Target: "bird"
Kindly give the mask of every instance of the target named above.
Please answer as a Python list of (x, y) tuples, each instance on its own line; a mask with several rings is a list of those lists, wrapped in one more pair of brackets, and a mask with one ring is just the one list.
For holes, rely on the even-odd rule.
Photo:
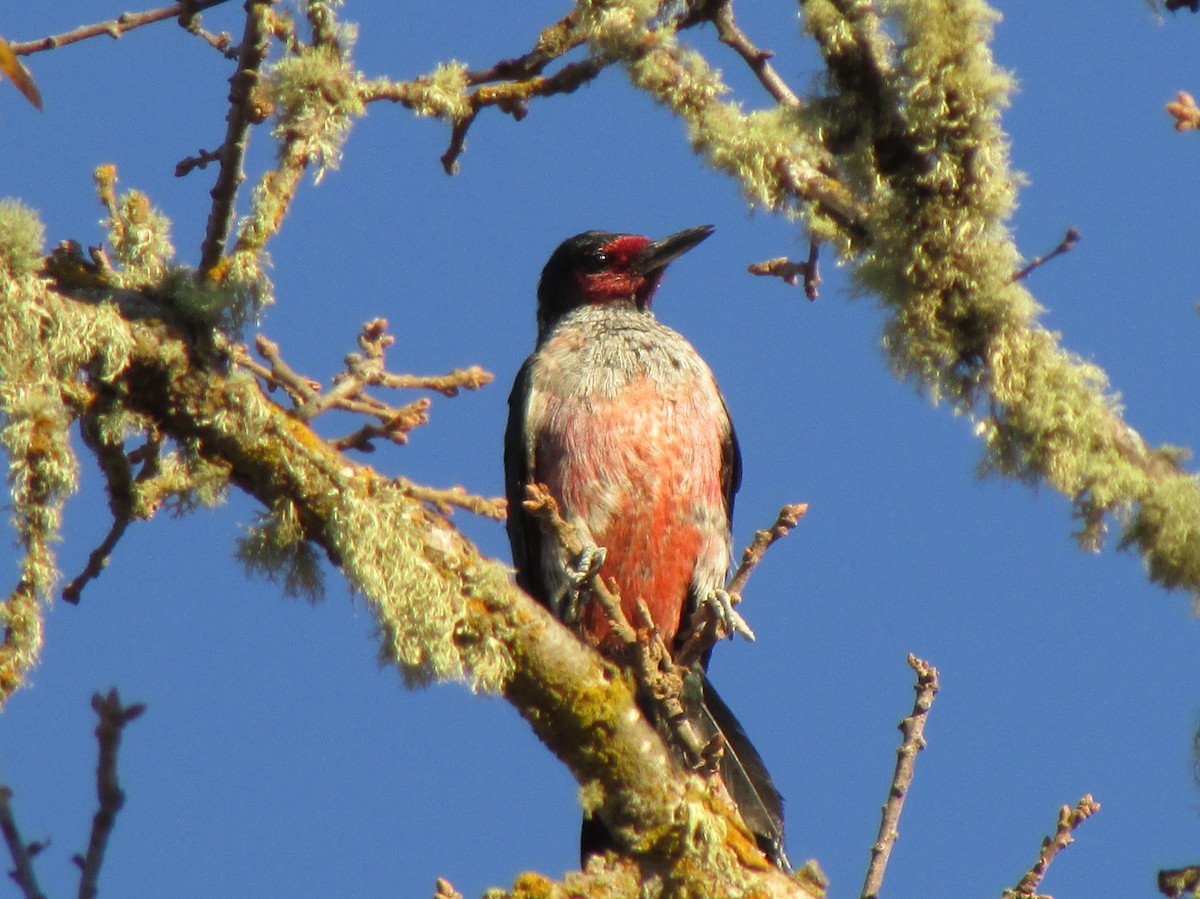
[[(568, 238), (548, 257), (537, 288), (536, 346), (518, 372), (510, 397), (504, 444), (505, 483), (509, 509), (507, 527), (518, 585), (603, 655), (617, 661), (619, 645), (602, 608), (584, 587), (594, 575), (617, 586), (626, 618), (633, 622), (638, 601), (644, 602), (662, 642), (674, 655), (705, 605), (728, 623), (740, 621), (724, 589), (732, 555), (731, 527), (734, 496), (741, 483), (741, 456), (730, 416), (709, 365), (682, 335), (658, 322), (651, 305), (669, 264), (710, 236), (715, 228), (705, 224), (653, 240), (643, 235), (590, 230)], [(782, 799), (756, 749), (705, 675), (711, 648), (692, 664), (701, 689), (693, 690), (687, 713), (703, 739), (724, 738), (718, 768), (727, 790), (763, 853), (777, 868), (791, 870), (784, 848)], [(572, 560), (523, 505), (528, 484), (548, 486), (564, 518), (578, 529), (586, 548)], [(582, 860), (615, 845), (598, 817), (585, 817), (581, 838)], [(677, 760), (684, 762), (682, 749), (670, 746)]]

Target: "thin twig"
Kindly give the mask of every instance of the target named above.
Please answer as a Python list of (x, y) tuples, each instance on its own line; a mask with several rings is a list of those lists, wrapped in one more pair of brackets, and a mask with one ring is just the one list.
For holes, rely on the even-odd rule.
[(1075, 227), (1069, 227), (1059, 245), (1043, 256), (1035, 257), (1029, 264), (1012, 276), (1013, 283), (1024, 279), (1033, 271), (1056, 257), (1072, 250), (1081, 238), (1080, 232)]
[(808, 503), (787, 504), (781, 508), (776, 520), (768, 529), (756, 531), (752, 542), (743, 552), (741, 561), (727, 588), (730, 592), (739, 594), (743, 591), (750, 576), (773, 544), (790, 533), (806, 513), (808, 508)]
[(408, 494), (432, 505), (443, 515), (449, 515), (454, 507), (461, 508), (472, 513), (502, 522), (507, 517), (507, 500), (503, 498), (488, 498), (469, 493), (462, 486), (440, 489), (416, 484), (402, 478), (397, 478), (397, 482), (401, 484)]
[(353, 449), (365, 452), (374, 451), (373, 440), (383, 438), (398, 444), (406, 444), (408, 432), (428, 421), (431, 401), (425, 397), (399, 407), (383, 402), (365, 391), (369, 387), (433, 390), (447, 397), (456, 397), (460, 389), (476, 390), (492, 382), (493, 376), (479, 366), (456, 370), (444, 375), (424, 375), (394, 374), (386, 370), (385, 352), (396, 340), (387, 331), (388, 322), (380, 317), (364, 324), (357, 341), (363, 352), (345, 356), (346, 370), (335, 377), (329, 391), (322, 391), (321, 383), (297, 373), (282, 359), (278, 345), (261, 334), (256, 337), (255, 348), (270, 365), (265, 367), (251, 358), (244, 347), (236, 347), (232, 353), (235, 363), (261, 378), (269, 389), (283, 388), (292, 400), (296, 417), (307, 422), (332, 409), (374, 417), (379, 423), (368, 423), (330, 443), (339, 451)]
[(270, 372), (265, 372), (244, 353), (235, 355), (235, 360), (241, 365), (253, 371), (273, 385), (282, 387), (298, 407), (318, 396), (321, 386), (319, 382), (305, 377), (296, 372), (282, 360), (278, 344), (260, 334), (255, 338), (255, 349), (271, 365)]
[(415, 375), (383, 373), (379, 381), (379, 386), (395, 389), (424, 389), (436, 391), (449, 398), (456, 397), (460, 389), (477, 390), (489, 384), (494, 380), (494, 376), (479, 366), (473, 366), (466, 369), (457, 369), (444, 375), (419, 376)]
[[(732, 605), (740, 604), (746, 583), (753, 571), (762, 560), (768, 548), (791, 531), (806, 512), (808, 507), (806, 503), (784, 505), (770, 528), (756, 531), (751, 544), (743, 551), (740, 564), (725, 588)], [(725, 635), (720, 631), (718, 618), (710, 605), (705, 604), (689, 625), (688, 632), (683, 637), (681, 646), (675, 654), (675, 659), (678, 664), (686, 666), (701, 658), (711, 647)]]
[[(523, 80), (480, 85), (465, 96), (470, 109), (453, 121), (450, 144), (441, 158), (446, 174), (456, 174), (457, 162), (464, 149), (467, 133), (477, 114), (484, 108), (495, 106), (519, 120), (526, 114), (529, 99), (571, 93), (595, 77), (612, 62), (600, 56), (565, 65), (551, 76), (536, 75)], [(364, 103), (386, 100), (398, 103), (408, 108), (415, 108), (428, 88), (428, 79), (421, 78), (410, 82), (396, 82), (386, 79), (378, 79), (362, 84), (358, 95)]]
[(518, 58), (502, 60), (487, 69), (468, 71), (467, 76), (468, 83), (473, 86), (494, 81), (520, 81), (542, 73), (547, 65), (583, 43), (583, 38), (578, 35), (575, 29), (579, 19), (579, 11), (573, 10), (557, 22), (544, 29), (539, 35), (533, 50)]
[(46, 899), (38, 884), (32, 865), (32, 858), (35, 853), (29, 844), (25, 843), (20, 835), (11, 807), (12, 792), (10, 788), (0, 784), (0, 827), (14, 864), (14, 870), (10, 872), (10, 876), (21, 889), (25, 899)]
[(61, 591), (62, 598), (72, 604), (78, 604), (84, 587), (91, 581), (97, 578), (108, 564), (112, 553), (133, 519), (128, 515), (115, 516), (108, 532), (100, 544), (90, 553), (85, 568)]
[(145, 712), (145, 704), (122, 706), (117, 689), (113, 688), (105, 697), (95, 693), (91, 704), (99, 717), (96, 733), (99, 745), (99, 758), (97, 768), (97, 789), (99, 808), (95, 815), (86, 857), (75, 856), (74, 860), (82, 871), (79, 892), (80, 899), (93, 899), (97, 894), (97, 883), (104, 855), (117, 815), (125, 801), (125, 795), (120, 786), (117, 771), (117, 756), (124, 727)]
[(230, 80), (229, 107), (226, 136), (219, 151), (221, 155), (219, 172), (211, 194), (213, 200), (201, 249), (201, 257), (198, 273), (200, 277), (207, 276), (217, 264), (223, 254), (233, 219), (236, 193), (244, 178), (243, 162), (247, 147), (250, 124), (259, 118), (253, 107), (253, 89), (258, 80), (258, 71), (267, 57), (268, 43), (265, 22), (272, 0), (245, 0), (245, 25), (239, 52), (236, 71)]
[[(466, 72), (467, 84), (473, 87), (499, 82), (507, 84), (473, 91), (469, 96), (471, 107), (469, 112), (453, 121), (449, 146), (440, 160), (447, 174), (455, 174), (458, 169), (458, 159), (464, 150), (467, 134), (479, 112), (487, 106), (496, 105), (519, 122), (527, 114), (529, 98), (557, 93), (570, 93), (585, 81), (595, 77), (604, 66), (593, 67), (593, 60), (567, 65), (554, 76), (545, 79), (540, 75), (548, 65), (585, 41), (575, 30), (580, 14), (575, 9), (557, 22), (541, 31), (532, 51), (518, 58), (502, 60), (487, 68)], [(386, 99), (382, 96), (371, 97), (364, 96), (364, 102), (374, 99)], [(398, 95), (386, 98), (404, 102)], [(414, 87), (422, 84), (419, 78)]]
[(871, 857), (862, 892), (862, 899), (877, 899), (891, 851), (898, 836), (898, 825), (904, 802), (913, 778), (916, 754), (926, 746), (923, 734), (927, 716), (940, 685), (937, 669), (910, 653), (907, 662), (917, 675), (915, 686), (916, 698), (911, 715), (902, 720), (899, 727), (903, 735), (901, 744), (897, 751), (897, 761), (887, 801), (882, 808), (882, 818), (876, 842), (871, 846)]
[(143, 465), (135, 478), (131, 466), (135, 461), (125, 454), (124, 444), (105, 440), (97, 413), (93, 412), (80, 416), (81, 435), (85, 444), (94, 454), (104, 477), (113, 521), (104, 539), (89, 555), (85, 568), (64, 588), (61, 595), (69, 603), (78, 604), (83, 588), (92, 580), (98, 577), (107, 565), (114, 549), (134, 519), (140, 516), (135, 511), (135, 485), (152, 477), (159, 472), (159, 457), (160, 441), (153, 436), (137, 452), (137, 460)]
[(771, 96), (782, 106), (789, 109), (800, 109), (801, 103), (797, 96), (768, 62), (775, 55), (771, 51), (758, 48), (736, 24), (731, 0), (720, 0), (711, 11), (711, 20), (716, 28), (719, 40), (737, 52), (747, 64)]
[(758, 276), (774, 276), (780, 278), (790, 285), (795, 286), (803, 279), (806, 297), (810, 301), (817, 299), (819, 286), (822, 282), (819, 271), (819, 244), (815, 240), (810, 242), (809, 255), (805, 262), (795, 262), (786, 257), (776, 257), (749, 265), (747, 269), (749, 273)]
[[(577, 559), (584, 551), (585, 543), (576, 526), (563, 518), (556, 500), (545, 485), (535, 483), (527, 486), (525, 499), (522, 504), (524, 509), (536, 517), (546, 535), (555, 541), (571, 559)], [(621, 613), (611, 615), (610, 625), (618, 638), (627, 645), (637, 643), (636, 633), (621, 611), (620, 598), (612, 592), (601, 578), (593, 576), (590, 582), (584, 585), (606, 609)]]
[(210, 151), (202, 148), (197, 151), (197, 155), (185, 158), (177, 163), (174, 171), (175, 177), (184, 177), (197, 169), (204, 169), (212, 162), (221, 160), (222, 156), (221, 150)]
[(337, 403), (338, 408), (355, 413), (376, 415), (382, 417), (379, 425), (368, 423), (349, 434), (331, 441), (332, 445), (340, 451), (351, 449), (367, 452), (374, 452), (373, 439), (384, 438), (401, 445), (408, 442), (408, 432), (429, 421), (428, 410), (431, 402), (426, 397), (394, 410), (376, 402), (360, 403), (353, 400), (347, 400)]
[(225, 58), (233, 60), (238, 58), (240, 48), (233, 45), (232, 35), (227, 32), (215, 34), (201, 27), (199, 16), (194, 12), (180, 15), (180, 25), (189, 33), (201, 39), (222, 54)]
[(1064, 805), (1059, 812), (1056, 831), (1053, 836), (1043, 838), (1039, 856), (1032, 867), (1028, 870), (1016, 887), (1002, 892), (1003, 899), (1042, 899), (1036, 892), (1049, 866), (1057, 854), (1073, 842), (1072, 832), (1082, 823), (1098, 811), (1102, 806), (1089, 794), (1081, 798), (1074, 809)]
[(113, 19), (79, 27), (67, 32), (31, 41), (11, 44), (10, 49), (19, 56), (51, 50), (98, 36), (108, 36), (115, 39), (127, 32), (139, 27), (179, 16), (189, 11), (198, 12), (228, 2), (228, 0), (192, 0), (138, 13), (125, 13)]

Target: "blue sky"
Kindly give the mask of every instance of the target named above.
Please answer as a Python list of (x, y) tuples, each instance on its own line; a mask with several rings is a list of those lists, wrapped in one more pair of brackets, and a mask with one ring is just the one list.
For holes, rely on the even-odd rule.
[[(734, 527), (739, 547), (786, 502), (808, 501), (811, 513), (754, 575), (743, 610), (760, 640), (717, 647), (712, 676), (759, 746), (789, 804), (789, 854), (821, 861), (835, 897), (857, 896), (893, 765), (897, 722), (912, 706), (908, 651), (936, 664), (943, 678), (885, 886), (885, 896), (996, 895), (1029, 867), (1060, 806), (1092, 792), (1104, 807), (1054, 865), (1042, 889), (1060, 896), (1153, 896), (1156, 869), (1200, 862), (1200, 804), (1189, 751), (1200, 711), (1194, 652), (1200, 635), (1186, 596), (1149, 586), (1137, 558), (1110, 545), (1097, 556), (1075, 549), (1067, 501), (1052, 492), (975, 477), (980, 451), (968, 425), (890, 377), (878, 345), (882, 315), (870, 298), (850, 298), (844, 274), (827, 258), (818, 302), (778, 281), (745, 275), (748, 262), (807, 249), (788, 222), (746, 211), (733, 185), (690, 155), (682, 128), (612, 71), (571, 97), (536, 102), (522, 123), (488, 112), (473, 126), (459, 176), (441, 173), (445, 126), (378, 104), (350, 136), (341, 170), (303, 188), (271, 253), (279, 302), (261, 324), (295, 368), (324, 379), (336, 372), (363, 321), (383, 314), (397, 337), (391, 368), (428, 374), (477, 363), (497, 374), (493, 387), (433, 404), (433, 420), (403, 448), (384, 448), (369, 460), (383, 472), (499, 495), (507, 387), (534, 340), (534, 286), (544, 260), (562, 238), (591, 227), (659, 235), (709, 222), (717, 233), (671, 269), (656, 303), (660, 319), (685, 334), (712, 364), (736, 423), (746, 464)], [(371, 613), (331, 571), (329, 596), (317, 606), (281, 598), (274, 584), (245, 578), (231, 551), (256, 505), (236, 494), (221, 509), (134, 526), (78, 609), (57, 601), (48, 613), (43, 662), (0, 717), (0, 779), (11, 786), (26, 838), (52, 841), (36, 865), (47, 894), (72, 892), (94, 805), (92, 691), (112, 687), (150, 707), (127, 731), (120, 766), (127, 794), (100, 884), (107, 896), (428, 896), (441, 875), (469, 896), (531, 868), (556, 876), (576, 864), (578, 814), (573, 780), (505, 703), (449, 685), (408, 692), (395, 672), (377, 665)], [(1005, 117), (1015, 164), (1028, 178), (1013, 225), (1026, 257), (1049, 251), (1073, 225), (1083, 242), (1028, 280), (1066, 346), (1109, 372), (1131, 422), (1150, 442), (1200, 446), (1194, 396), (1200, 373), (1195, 265), (1198, 142), (1173, 131), (1162, 104), (1194, 82), (1199, 18), (1184, 14), (1159, 24), (1139, 0), (1099, 5), (1002, 2), (994, 52), (1021, 84)], [(101, 239), (90, 172), (107, 161), (172, 219), (180, 261), (197, 261), (212, 170), (174, 179), (174, 162), (222, 140), (229, 62), (174, 26), (163, 24), (26, 58), (46, 102), (41, 114), (0, 84), (0, 193), (40, 209), (51, 241)], [(479, 67), (525, 51), (566, 2), (349, 3), (344, 17), (363, 25), (355, 57), (366, 74), (412, 77), (451, 57)], [(761, 0), (738, 7), (739, 21), (800, 92), (816, 84), (817, 58), (797, 30), (794, 3)], [(0, 5), (0, 34), (26, 40), (120, 13), (115, 5), (65, 2)], [(60, 564), (72, 576), (108, 527), (100, 477), (85, 460), (82, 493), (69, 504)], [(688, 36), (715, 53), (749, 107), (766, 101), (735, 58), (707, 33)], [(459, 513), (458, 523), (491, 556), (508, 559), (502, 526)], [(240, 33), (239, 3), (204, 17), (210, 28)], [(272, 150), (262, 132), (252, 140), (251, 172), (258, 172)]]

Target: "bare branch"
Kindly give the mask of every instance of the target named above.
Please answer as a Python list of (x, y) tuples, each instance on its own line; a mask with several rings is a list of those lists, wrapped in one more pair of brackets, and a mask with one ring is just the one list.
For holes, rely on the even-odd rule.
[(255, 348), (270, 365), (269, 372), (260, 367), (241, 348), (234, 356), (236, 362), (264, 379), (272, 387), (282, 387), (297, 406), (309, 402), (319, 393), (321, 386), (319, 382), (302, 376), (297, 373), (282, 360), (278, 344), (259, 334), (255, 340)]
[(912, 713), (900, 722), (899, 727), (904, 737), (897, 751), (897, 762), (887, 801), (883, 806), (881, 823), (877, 839), (871, 848), (871, 858), (861, 895), (863, 899), (874, 899), (878, 897), (891, 851), (898, 836), (898, 824), (905, 799), (913, 778), (916, 754), (926, 746), (923, 735), (926, 719), (939, 687), (938, 670), (910, 653), (907, 662), (917, 675), (915, 686), (916, 698)]
[(225, 32), (214, 34), (201, 27), (198, 13), (198, 6), (194, 3), (185, 5), (192, 7), (191, 12), (181, 14), (179, 20), (181, 26), (191, 34), (201, 39), (222, 54), (225, 58), (233, 60), (238, 58), (240, 48), (234, 46), (231, 33)]
[(752, 542), (743, 552), (741, 561), (727, 588), (732, 593), (741, 593), (754, 570), (762, 560), (767, 550), (776, 542), (789, 534), (797, 525), (800, 519), (807, 513), (808, 503), (786, 504), (781, 508), (776, 520), (768, 529), (756, 531)]
[[(255, 348), (269, 364), (269, 369), (254, 361), (243, 347), (234, 348), (232, 352), (235, 363), (263, 379), (269, 389), (283, 388), (294, 403), (294, 414), (303, 421), (309, 421), (329, 410), (336, 409), (376, 418), (379, 422), (366, 424), (349, 434), (332, 441), (331, 445), (338, 450), (374, 451), (374, 439), (387, 439), (398, 444), (406, 444), (408, 432), (428, 421), (431, 400), (423, 398), (399, 407), (385, 403), (367, 393), (365, 388), (373, 386), (397, 389), (424, 389), (436, 391), (447, 397), (456, 397), (460, 389), (476, 390), (492, 382), (493, 376), (478, 366), (455, 370), (445, 375), (423, 376), (390, 373), (386, 369), (385, 351), (396, 341), (387, 331), (387, 320), (378, 318), (364, 324), (357, 341), (364, 353), (345, 356), (346, 370), (335, 377), (329, 391), (322, 391), (320, 382), (297, 373), (282, 359), (278, 345), (261, 334), (255, 339)], [(482, 513), (492, 516), (490, 501), (472, 501), (471, 505), (490, 510)]]
[(1049, 899), (1049, 897), (1038, 897), (1037, 890), (1049, 866), (1057, 854), (1073, 842), (1072, 832), (1084, 821), (1100, 810), (1101, 805), (1089, 794), (1081, 798), (1074, 809), (1064, 805), (1059, 812), (1055, 835), (1044, 837), (1038, 859), (1021, 880), (1015, 888), (1006, 890), (1002, 893), (1003, 899)]
[(782, 106), (789, 109), (800, 109), (801, 103), (797, 96), (768, 62), (774, 55), (771, 51), (759, 49), (737, 25), (733, 11), (732, 0), (720, 0), (711, 11), (711, 20), (716, 28), (719, 39), (738, 53), (754, 73), (768, 93)]
[(236, 69), (230, 80), (229, 107), (226, 136), (220, 149), (220, 169), (211, 194), (213, 201), (201, 250), (201, 258), (198, 273), (201, 277), (208, 276), (222, 256), (233, 219), (236, 191), (244, 179), (243, 161), (247, 148), (250, 124), (261, 120), (261, 113), (254, 109), (253, 90), (258, 81), (258, 71), (266, 58), (268, 48), (266, 18), (270, 10), (271, 0), (245, 0), (246, 19)]
[(1033, 271), (1056, 257), (1071, 251), (1081, 238), (1080, 232), (1075, 227), (1069, 227), (1062, 241), (1051, 251), (1043, 256), (1035, 257), (1029, 264), (1013, 275), (1012, 281), (1016, 282), (1024, 279)]
[(184, 177), (194, 170), (206, 168), (211, 162), (220, 161), (223, 155), (220, 149), (213, 151), (202, 149), (197, 150), (197, 155), (186, 158), (177, 163), (174, 171), (175, 177)]
[(407, 443), (408, 432), (429, 421), (428, 411), (430, 404), (429, 399), (423, 398), (396, 409), (375, 401), (367, 402), (345, 399), (336, 403), (338, 408), (352, 412), (379, 416), (382, 424), (366, 424), (350, 434), (332, 441), (332, 445), (338, 450), (355, 449), (365, 452), (374, 452), (374, 447), (371, 441), (378, 438), (384, 438), (401, 445)]
[(14, 864), (14, 870), (10, 872), (10, 876), (21, 889), (25, 899), (46, 899), (40, 889), (32, 865), (32, 858), (41, 846), (26, 844), (20, 834), (11, 808), (12, 792), (10, 788), (0, 784), (0, 827)]
[(99, 747), (99, 759), (97, 769), (97, 789), (99, 808), (95, 815), (86, 857), (75, 856), (75, 860), (82, 872), (79, 893), (80, 899), (93, 899), (97, 894), (98, 879), (105, 852), (117, 815), (125, 802), (125, 795), (120, 786), (117, 771), (117, 756), (124, 727), (145, 712), (145, 704), (122, 706), (117, 689), (113, 688), (105, 697), (95, 693), (92, 699), (92, 706), (100, 718), (96, 731)]
[[(86, 567), (62, 591), (63, 600), (78, 605), (83, 587), (99, 575), (107, 565), (112, 552), (133, 519), (133, 474), (122, 444), (109, 442), (102, 435), (99, 420), (95, 414), (86, 414), (80, 417), (81, 435), (85, 444), (96, 457), (105, 480), (113, 522), (101, 544), (90, 553)], [(153, 463), (147, 458), (146, 467)], [(143, 468), (143, 474), (149, 469)]]
[(790, 285), (795, 286), (803, 279), (807, 299), (813, 302), (818, 296), (818, 289), (822, 281), (818, 269), (819, 245), (815, 240), (810, 242), (809, 256), (805, 262), (793, 262), (787, 257), (777, 257), (752, 264), (747, 267), (748, 272), (757, 276), (778, 276)]
[[(763, 558), (768, 548), (791, 531), (806, 512), (807, 503), (785, 505), (781, 509), (776, 520), (769, 529), (756, 531), (752, 542), (743, 552), (741, 562), (726, 587), (732, 605), (740, 604), (745, 586), (751, 574)], [(691, 665), (702, 656), (718, 641), (729, 634), (721, 630), (722, 626), (718, 616), (710, 605), (705, 605), (693, 619), (679, 649), (675, 654), (675, 661), (682, 666)], [(753, 631), (747, 638), (753, 640)]]
[(78, 604), (84, 587), (92, 580), (96, 579), (107, 566), (113, 551), (132, 521), (132, 517), (127, 515), (115, 516), (108, 532), (100, 544), (90, 553), (85, 567), (62, 591), (62, 598), (72, 604)]
[(495, 376), (478, 366), (473, 366), (466, 369), (457, 369), (445, 375), (422, 376), (384, 373), (379, 380), (380, 386), (396, 389), (426, 389), (436, 391), (449, 398), (457, 397), (459, 389), (476, 390), (491, 383)]
[[(465, 140), (470, 127), (479, 112), (488, 107), (495, 106), (521, 121), (528, 111), (528, 103), (532, 98), (571, 93), (598, 75), (611, 61), (597, 57), (565, 65), (551, 77), (536, 75), (523, 80), (481, 85), (466, 95), (469, 110), (453, 120), (450, 144), (441, 161), (447, 174), (456, 174), (457, 160), (465, 148)], [(386, 99), (414, 109), (428, 85), (428, 80), (423, 78), (410, 82), (394, 82), (387, 79), (379, 79), (363, 84), (360, 90), (360, 97), (364, 104)], [(489, 77), (501, 68), (499, 64), (486, 71)]]
[[(560, 546), (569, 559), (578, 559), (584, 551), (585, 543), (576, 526), (562, 518), (557, 501), (546, 485), (534, 483), (527, 486), (524, 508), (536, 517), (544, 532)], [(636, 632), (623, 613), (619, 596), (595, 572), (584, 587), (589, 590), (605, 610), (614, 634), (627, 647), (636, 645), (638, 641)]]
[(14, 54), (20, 56), (54, 49), (98, 36), (106, 36), (116, 39), (131, 30), (153, 23), (198, 12), (225, 3), (229, 0), (192, 0), (138, 13), (125, 13), (113, 19), (79, 27), (70, 31), (39, 39), (10, 45)]
[(540, 74), (550, 64), (584, 42), (575, 32), (579, 17), (578, 10), (573, 10), (557, 22), (543, 29), (535, 43), (534, 49), (518, 58), (503, 60), (486, 69), (467, 72), (468, 83), (472, 86), (495, 81), (521, 81)]
[(487, 498), (468, 493), (461, 485), (445, 489), (438, 489), (416, 484), (404, 479), (397, 479), (408, 493), (414, 497), (428, 503), (444, 515), (450, 515), (454, 506), (497, 521), (504, 521), (507, 515), (507, 500), (503, 498)]

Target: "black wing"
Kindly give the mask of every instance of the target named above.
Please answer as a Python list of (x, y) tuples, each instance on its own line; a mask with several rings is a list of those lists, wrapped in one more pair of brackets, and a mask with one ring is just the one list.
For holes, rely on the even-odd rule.
[(549, 599), (541, 570), (542, 534), (538, 521), (523, 508), (526, 486), (534, 481), (534, 464), (528, 439), (526, 422), (532, 386), (531, 368), (533, 360), (532, 355), (519, 370), (509, 397), (509, 410), (504, 442), (505, 489), (508, 505), (507, 531), (510, 543), (517, 584), (545, 606), (550, 607)]
[(731, 527), (733, 513), (734, 497), (741, 484), (742, 476), (742, 462), (740, 449), (732, 420), (722, 400), (722, 404), (729, 426), (729, 433), (726, 441), (722, 448), (722, 459), (721, 480), (727, 515)]

